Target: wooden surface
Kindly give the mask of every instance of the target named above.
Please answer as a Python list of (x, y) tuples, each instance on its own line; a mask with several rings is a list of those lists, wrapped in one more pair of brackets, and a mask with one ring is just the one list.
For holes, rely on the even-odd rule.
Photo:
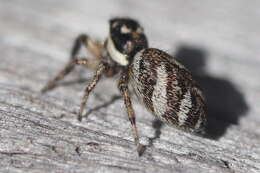
[[(260, 82), (259, 78), (260, 70), (260, 44), (259, 1), (255, 0), (249, 2), (240, 0), (208, 2), (182, 1), (134, 1), (130, 0), (98, 1), (30, 0), (24, 1), (14, 0), (10, 1), (2, 0), (0, 4), (0, 161), (0, 172), (140, 172), (174, 172), (197, 173), (208, 172), (260, 172)], [(40, 89), (66, 64), (73, 39), (79, 34), (83, 32), (102, 40), (108, 35), (108, 18), (119, 15), (135, 17), (142, 23), (149, 39), (151, 47), (157, 47), (175, 56), (190, 69), (203, 88), (208, 101), (209, 120), (206, 137), (200, 137), (189, 134), (164, 125), (157, 121), (134, 99), (134, 106), (137, 117), (137, 124), (142, 144), (148, 145), (142, 157), (138, 157), (123, 102), (116, 87), (116, 78), (110, 79), (103, 79), (91, 95), (86, 107), (88, 118), (79, 123), (76, 118), (85, 85), (94, 73), (87, 69), (78, 68), (64, 80), (60, 83), (59, 87), (44, 95), (39, 94)]]

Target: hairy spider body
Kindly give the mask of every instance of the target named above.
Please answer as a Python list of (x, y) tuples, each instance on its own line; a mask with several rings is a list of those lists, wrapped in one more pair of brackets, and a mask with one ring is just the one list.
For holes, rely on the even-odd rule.
[(162, 121), (170, 125), (173, 125), (177, 127), (190, 132), (199, 131), (205, 122), (205, 106), (203, 96), (195, 81), (192, 78), (190, 72), (186, 70), (184, 66), (180, 65), (175, 59), (166, 53), (158, 49), (153, 48), (149, 48), (141, 51), (135, 56), (132, 64), (131, 64), (129, 69), (130, 83), (139, 99), (148, 109), (151, 112)]
[[(164, 122), (168, 124), (189, 132), (197, 132), (202, 130), (206, 122), (206, 108), (203, 95), (197, 84), (192, 78), (191, 73), (173, 57), (158, 49), (152, 48), (148, 48), (148, 42), (142, 28), (137, 21), (129, 18), (115, 18), (110, 20), (110, 33), (104, 44), (91, 40), (85, 35), (80, 35), (76, 40), (71, 55), (71, 60), (61, 72), (42, 89), (42, 92), (45, 92), (52, 88), (77, 65), (81, 65), (96, 70), (96, 72), (91, 82), (86, 87), (78, 115), (78, 119), (81, 121), (84, 108), (89, 94), (96, 85), (103, 74), (110, 77), (120, 72), (120, 78), (118, 83), (118, 87), (124, 99), (129, 120), (130, 120), (136, 145), (138, 146), (138, 153), (141, 154), (141, 146), (139, 142), (139, 138), (136, 125), (135, 116), (130, 97), (129, 88), (129, 83), (139, 99), (151, 113)], [(82, 44), (86, 47), (89, 52), (95, 57), (94, 59), (78, 58), (76, 56)]]

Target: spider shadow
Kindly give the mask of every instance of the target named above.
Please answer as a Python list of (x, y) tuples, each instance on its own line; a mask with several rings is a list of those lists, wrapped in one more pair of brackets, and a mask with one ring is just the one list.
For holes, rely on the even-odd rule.
[(155, 119), (152, 124), (152, 126), (155, 130), (155, 134), (154, 137), (150, 138), (149, 139), (149, 144), (147, 145), (152, 146), (154, 141), (154, 140), (158, 139), (160, 137), (161, 133), (161, 129), (163, 125), (163, 122), (157, 119)]
[[(87, 78), (83, 77), (84, 73), (80, 68), (81, 71), (78, 71), (79, 78), (77, 79), (67, 81), (63, 81), (59, 82), (56, 86), (50, 89), (51, 90), (52, 90), (59, 87), (65, 87), (70, 86), (75, 84), (79, 84), (88, 83), (90, 80), (90, 78)], [(108, 101), (104, 102), (102, 98), (97, 94), (96, 93), (96, 98), (102, 101), (104, 103), (93, 108), (89, 109), (88, 110), (83, 116), (82, 118), (86, 118), (87, 116), (93, 112), (94, 112), (100, 109), (105, 108), (112, 104), (119, 99), (123, 97), (119, 95), (115, 95)]]
[(105, 108), (112, 104), (116, 101), (120, 99), (121, 98), (123, 97), (119, 95), (114, 95), (109, 101), (105, 102), (102, 104), (93, 108), (88, 110), (83, 116), (83, 118), (86, 117), (91, 114), (91, 113), (96, 111), (102, 108)]
[(150, 138), (148, 138), (148, 145), (142, 145), (138, 147), (138, 155), (140, 156), (144, 155), (143, 154), (146, 150), (148, 146), (152, 146), (154, 141), (155, 140), (159, 138), (161, 134), (161, 129), (163, 125), (162, 121), (161, 121), (157, 119), (155, 119), (152, 124), (152, 126), (155, 130), (155, 134), (154, 137)]
[(56, 86), (53, 88), (51, 90), (57, 87), (65, 87), (70, 86), (76, 84), (86, 84), (93, 78), (89, 77), (87, 79), (86, 74), (86, 69), (85, 69), (82, 67), (78, 67), (72, 71), (71, 74), (66, 75), (65, 78), (65, 79), (73, 73), (75, 74), (73, 75), (77, 74), (77, 78), (72, 80), (73, 79), (67, 80), (62, 79), (62, 80), (58, 82), (57, 86)]
[[(97, 94), (96, 93), (95, 97), (104, 103), (93, 108), (89, 109), (88, 110), (83, 116), (82, 118), (85, 118), (92, 113), (99, 110), (100, 109), (105, 108), (112, 104), (116, 101), (120, 99), (121, 98), (123, 97), (120, 95), (113, 95), (111, 99), (107, 101), (103, 102), (105, 101)], [(80, 78), (72, 81), (68, 81), (60, 83), (61, 86), (68, 86), (74, 84), (76, 84), (85, 83), (89, 81), (89, 79), (85, 78)]]
[(74, 84), (82, 84), (87, 82), (91, 79), (87, 78), (81, 78), (77, 79), (68, 81), (63, 81), (58, 84), (59, 85), (54, 88), (59, 87), (63, 86), (62, 87), (66, 86), (64, 87), (70, 86)]
[(248, 109), (248, 106), (246, 102), (243, 94), (231, 82), (223, 78), (214, 77), (210, 75), (204, 70), (206, 65), (207, 52), (205, 50), (185, 45), (181, 45), (176, 51), (175, 56), (179, 62), (183, 64), (186, 68), (190, 70), (193, 76), (200, 86), (201, 87), (206, 98), (206, 102), (208, 110), (207, 111), (208, 118), (205, 137), (212, 139), (217, 139), (224, 135), (228, 127), (233, 124), (238, 124), (241, 117), (244, 116)]

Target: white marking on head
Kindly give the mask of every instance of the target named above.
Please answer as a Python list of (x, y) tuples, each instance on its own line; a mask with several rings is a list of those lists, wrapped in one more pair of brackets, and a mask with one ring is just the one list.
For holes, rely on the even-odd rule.
[(125, 25), (124, 25), (120, 28), (120, 32), (123, 34), (131, 33), (133, 31), (130, 29)]
[(160, 118), (167, 110), (167, 88), (166, 88), (168, 80), (167, 82), (167, 79), (168, 75), (165, 68), (164, 64), (162, 64), (156, 69), (157, 75), (157, 79), (156, 84), (154, 87), (154, 89), (152, 97), (152, 101), (155, 114), (159, 116)]
[(184, 96), (185, 97), (181, 100), (180, 109), (178, 113), (177, 113), (179, 124), (179, 125), (183, 125), (186, 121), (188, 117), (187, 115), (192, 107), (191, 96), (190, 91), (187, 91)]
[(110, 36), (109, 36), (107, 45), (107, 49), (112, 59), (121, 65), (125, 66), (128, 65), (129, 61), (128, 63), (127, 56), (121, 53), (117, 50), (116, 49), (114, 44)]

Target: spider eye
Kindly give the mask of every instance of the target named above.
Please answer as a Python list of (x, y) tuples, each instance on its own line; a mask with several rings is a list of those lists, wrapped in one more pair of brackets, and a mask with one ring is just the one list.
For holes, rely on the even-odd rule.
[(131, 33), (133, 31), (125, 25), (124, 25), (120, 28), (120, 32), (123, 34)]

